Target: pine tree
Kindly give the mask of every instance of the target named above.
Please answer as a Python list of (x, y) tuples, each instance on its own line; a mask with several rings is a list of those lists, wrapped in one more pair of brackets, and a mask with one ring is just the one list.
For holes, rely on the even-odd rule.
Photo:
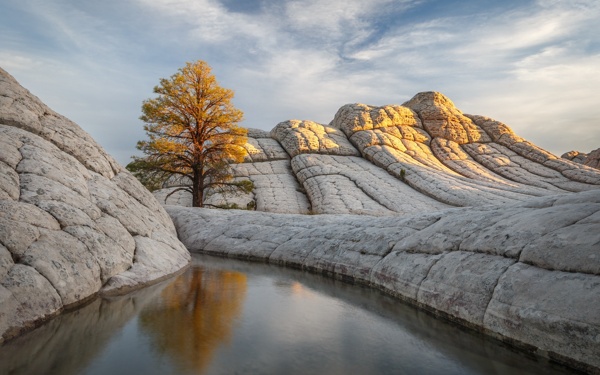
[(202, 207), (207, 192), (243, 190), (247, 192), (253, 188), (248, 182), (240, 183), (233, 181), (230, 164), (242, 162), (246, 153), (241, 146), (246, 143), (247, 130), (238, 126), (243, 117), (243, 113), (232, 105), (233, 91), (219, 86), (207, 63), (200, 60), (194, 63), (188, 63), (168, 79), (161, 79), (159, 85), (153, 90), (157, 97), (148, 99), (143, 102), (141, 119), (145, 124), (144, 128), (150, 140), (139, 141), (136, 147), (146, 155), (134, 159), (127, 167), (143, 181), (151, 181), (154, 187), (167, 180), (179, 182), (170, 194), (182, 190), (191, 192), (193, 207)]

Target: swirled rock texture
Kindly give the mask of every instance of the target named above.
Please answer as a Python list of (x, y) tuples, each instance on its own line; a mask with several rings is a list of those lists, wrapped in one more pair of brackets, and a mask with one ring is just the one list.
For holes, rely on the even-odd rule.
[[(505, 124), (483, 116), (462, 114), (447, 97), (435, 92), (421, 93), (402, 105), (373, 106), (353, 103), (341, 107), (328, 125), (296, 120), (279, 123), (271, 132), (249, 131), (247, 162), (234, 166), (236, 177), (252, 179), (257, 189), (243, 197), (243, 207), (254, 199), (257, 212), (205, 210), (171, 206), (167, 208), (186, 247), (194, 251), (258, 260), (311, 270), (372, 285), (453, 320), (589, 372), (600, 373), (600, 179), (600, 170), (553, 155), (518, 136)], [(305, 213), (328, 215), (297, 215)]]
[(47, 107), (6, 72), (0, 68), (0, 342), (58, 313), (65, 307), (78, 304), (100, 293), (118, 293), (151, 283), (178, 271), (187, 265), (190, 259), (189, 253), (178, 240), (171, 219), (152, 195), (77, 125)]
[[(340, 108), (328, 126), (310, 121), (291, 120), (279, 123), (270, 133), (254, 129), (249, 130), (246, 162), (234, 166), (235, 179), (249, 179), (256, 187), (252, 194), (228, 196), (216, 194), (211, 196), (208, 203), (215, 205), (235, 204), (239, 207), (254, 207), (259, 211), (285, 213), (343, 213), (381, 216), (430, 212), (450, 207), (465, 207), (523, 202), (536, 197), (600, 189), (600, 173), (597, 169), (555, 156), (518, 136), (505, 124), (484, 116), (463, 114), (448, 98), (438, 92), (423, 92), (401, 105), (371, 106), (363, 104), (349, 104)], [(167, 204), (187, 205), (191, 201), (184, 193), (169, 199)], [(159, 191), (156, 195), (163, 198), (168, 191)]]

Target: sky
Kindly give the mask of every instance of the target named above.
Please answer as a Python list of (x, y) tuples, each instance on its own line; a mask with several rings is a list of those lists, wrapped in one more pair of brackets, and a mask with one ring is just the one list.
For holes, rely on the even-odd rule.
[(350, 102), (374, 105), (402, 104), (421, 91), (438, 91), (448, 96), (463, 113), (485, 115), (508, 124), (517, 134), (558, 155), (571, 150), (587, 152), (600, 147), (600, 1), (594, 0), (263, 0), (4, 0), (0, 1), (0, 65), (51, 108), (79, 124), (124, 166), (132, 155), (139, 155), (135, 142), (146, 138), (140, 119), (142, 101), (153, 96), (152, 90), (161, 78), (168, 78), (189, 61), (204, 60), (211, 66), (220, 85), (235, 91), (234, 105), (246, 114), (242, 126), (269, 130), (282, 121), (291, 119), (312, 120), (327, 125), (341, 106)]

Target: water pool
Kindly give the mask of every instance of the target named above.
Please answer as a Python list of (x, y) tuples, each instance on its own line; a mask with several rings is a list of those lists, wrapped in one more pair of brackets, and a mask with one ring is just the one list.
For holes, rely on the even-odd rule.
[(454, 325), (372, 289), (304, 272), (272, 266), (204, 256), (194, 255), (192, 265), (185, 273), (154, 286), (120, 297), (96, 300), (81, 308), (61, 315), (43, 326), (0, 347), (0, 374), (322, 374), (570, 374), (570, 370), (547, 361), (512, 349), (485, 336)]

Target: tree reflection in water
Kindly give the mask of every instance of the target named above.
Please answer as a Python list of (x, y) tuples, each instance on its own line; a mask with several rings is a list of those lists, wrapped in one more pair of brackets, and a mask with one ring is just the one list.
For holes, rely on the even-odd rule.
[(235, 323), (241, 315), (247, 288), (247, 275), (237, 272), (193, 267), (164, 289), (157, 303), (147, 307), (142, 311), (139, 318), (141, 330), (147, 334), (154, 349), (162, 355), (166, 355), (174, 365), (184, 372), (200, 373), (206, 370), (219, 346), (230, 342)]

